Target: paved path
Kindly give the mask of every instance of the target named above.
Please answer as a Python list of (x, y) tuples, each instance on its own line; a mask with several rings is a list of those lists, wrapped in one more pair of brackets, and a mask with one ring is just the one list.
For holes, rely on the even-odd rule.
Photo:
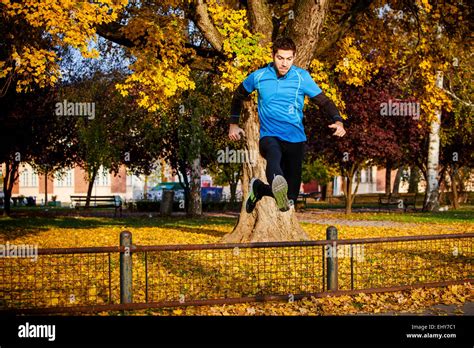
[(394, 311), (379, 313), (366, 313), (352, 314), (358, 316), (415, 316), (444, 316), (446, 315), (451, 316), (455, 315), (474, 316), (474, 302), (467, 301), (462, 305), (449, 305), (439, 304), (431, 307), (419, 312), (392, 312)]
[[(310, 212), (299, 213), (297, 212), (296, 214), (300, 222), (304, 222), (323, 225), (342, 225), (349, 226), (372, 227), (393, 227), (408, 228), (412, 228), (417, 226), (417, 224), (413, 223), (390, 221), (361, 220), (335, 219), (331, 219), (321, 218), (317, 216), (321, 213), (308, 213)], [(205, 215), (216, 217), (238, 217), (239, 213), (227, 212), (223, 213), (205, 213)]]

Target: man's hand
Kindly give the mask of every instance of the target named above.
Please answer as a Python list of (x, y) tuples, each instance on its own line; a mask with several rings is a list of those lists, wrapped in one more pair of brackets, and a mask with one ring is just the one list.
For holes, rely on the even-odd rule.
[(338, 121), (333, 124), (329, 125), (329, 128), (335, 128), (336, 130), (333, 134), (334, 136), (338, 136), (341, 137), (345, 135), (346, 133), (346, 132), (343, 126), (342, 122)]
[(237, 124), (230, 124), (229, 131), (229, 138), (232, 140), (236, 141), (241, 139), (240, 133), (241, 134), (245, 136), (245, 134), (244, 130), (240, 128)]

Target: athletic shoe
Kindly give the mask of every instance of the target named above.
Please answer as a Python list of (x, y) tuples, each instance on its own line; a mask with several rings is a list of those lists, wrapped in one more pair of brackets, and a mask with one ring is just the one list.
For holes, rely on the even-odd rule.
[(288, 187), (287, 181), (286, 180), (283, 176), (279, 175), (275, 176), (272, 182), (272, 191), (276, 201), (278, 207), (280, 211), (285, 212), (289, 210), (289, 203), (287, 195)]
[(256, 204), (261, 198), (262, 197), (258, 195), (257, 190), (257, 185), (258, 185), (263, 182), (260, 180), (256, 178), (252, 178), (252, 179), (249, 185), (249, 195), (246, 202), (246, 212), (250, 214), (251, 213), (252, 213), (256, 206)]
[(293, 200), (289, 199), (288, 201), (289, 207), (290, 210), (294, 212), (295, 210), (295, 205)]

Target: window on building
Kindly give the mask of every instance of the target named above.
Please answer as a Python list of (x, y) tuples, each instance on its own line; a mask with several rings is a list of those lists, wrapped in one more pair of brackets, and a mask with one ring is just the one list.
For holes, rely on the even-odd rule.
[(22, 171), (20, 175), (20, 186), (24, 187), (28, 187), (29, 185), (29, 173), (27, 169), (26, 169)]
[(360, 172), (361, 176), (361, 178), (360, 182), (363, 183), (367, 183), (367, 171), (366, 169), (362, 169)]
[(109, 172), (105, 169), (101, 167), (98, 172), (94, 183), (95, 186), (108, 186), (109, 184)]
[(56, 172), (54, 178), (54, 186), (57, 187), (63, 187), (64, 185), (64, 181), (63, 177), (60, 172)]
[(36, 171), (32, 171), (31, 174), (31, 186), (33, 187), (37, 187), (38, 185), (38, 173)]
[(133, 176), (132, 174), (127, 174), (126, 177), (126, 185), (128, 186), (132, 186), (132, 182)]
[(74, 170), (70, 169), (63, 172), (58, 172), (55, 174), (54, 183), (55, 187), (72, 187), (73, 185), (73, 171)]

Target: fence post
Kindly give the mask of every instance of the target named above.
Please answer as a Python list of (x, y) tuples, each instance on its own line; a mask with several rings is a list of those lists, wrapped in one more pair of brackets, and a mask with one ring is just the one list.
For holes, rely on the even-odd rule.
[(122, 304), (132, 302), (132, 257), (131, 253), (132, 241), (132, 234), (127, 231), (123, 231), (120, 235), (120, 246), (124, 248), (124, 251), (121, 251), (120, 256), (120, 300)]
[(172, 214), (174, 199), (175, 192), (172, 190), (163, 190), (162, 193), (162, 199), (160, 205), (160, 212), (161, 216), (169, 216)]
[(334, 241), (330, 244), (326, 244), (327, 248), (326, 261), (327, 259), (327, 291), (334, 291), (338, 290), (338, 270), (337, 247), (337, 242), (336, 244), (337, 236), (337, 229), (333, 226), (329, 226), (326, 231), (326, 239)]

